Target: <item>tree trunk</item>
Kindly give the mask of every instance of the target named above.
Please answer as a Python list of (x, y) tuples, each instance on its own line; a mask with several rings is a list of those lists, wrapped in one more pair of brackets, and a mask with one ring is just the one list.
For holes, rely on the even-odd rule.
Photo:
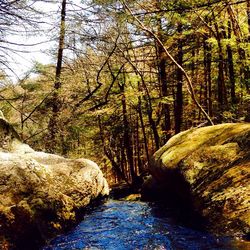
[[(139, 95), (138, 100), (138, 108), (139, 118), (141, 126), (143, 137), (144, 144), (144, 148), (146, 156), (147, 163), (148, 165), (150, 160), (149, 155), (148, 144), (147, 139), (145, 127), (143, 119), (143, 116), (141, 106), (141, 98)], [(138, 88), (140, 92), (140, 87), (138, 82)]]
[(206, 102), (205, 106), (209, 115), (212, 116), (212, 89), (211, 70), (211, 45), (207, 42), (207, 38), (205, 38), (203, 46), (204, 48), (204, 76), (206, 88), (205, 93), (206, 98)]
[[(181, 130), (182, 121), (183, 109), (183, 94), (182, 90), (183, 84), (183, 75), (182, 71), (178, 68), (177, 69), (176, 75), (177, 83), (177, 88), (175, 102), (175, 132), (176, 134), (180, 132)], [(182, 68), (183, 64), (183, 41), (181, 37), (179, 40), (178, 38), (178, 47), (177, 62)], [(177, 30), (179, 35), (181, 36), (182, 30), (182, 24), (178, 24)]]
[[(159, 83), (161, 87), (161, 94), (163, 98), (168, 96), (168, 87), (166, 71), (166, 58), (164, 49), (158, 41), (156, 41), (157, 60), (158, 64), (158, 77)], [(164, 116), (162, 129), (164, 133), (163, 141), (164, 145), (170, 137), (170, 133), (169, 132), (171, 129), (170, 111), (169, 104), (164, 102), (166, 101), (164, 99), (162, 105), (163, 116), (163, 118)], [(158, 15), (157, 18), (157, 35), (160, 41), (164, 44), (164, 39), (162, 25), (162, 17)], [(161, 10), (160, 1), (156, 0), (156, 9), (160, 11)]]
[(227, 102), (226, 91), (224, 73), (224, 59), (223, 54), (222, 37), (222, 32), (219, 28), (217, 23), (215, 21), (216, 36), (218, 47), (218, 68), (217, 87), (217, 95), (218, 107), (219, 111), (223, 111)]
[(49, 134), (48, 147), (48, 151), (53, 152), (55, 152), (57, 148), (57, 135), (60, 128), (59, 127), (59, 114), (62, 104), (62, 102), (59, 95), (59, 91), (61, 87), (61, 74), (62, 70), (63, 52), (64, 48), (65, 32), (65, 28), (66, 6), (66, 0), (62, 0), (61, 13), (61, 19), (60, 30), (59, 41), (58, 52), (56, 70), (55, 80), (54, 87), (54, 91), (52, 99), (52, 117), (50, 118), (49, 125)]
[[(235, 75), (234, 68), (233, 57), (233, 53), (230, 45), (227, 45), (227, 51), (228, 67), (230, 83), (230, 90), (231, 100), (232, 104), (236, 104), (235, 84)], [(231, 37), (232, 28), (231, 26), (231, 22), (229, 19), (228, 24), (228, 39), (232, 38)]]
[(132, 184), (135, 184), (137, 178), (134, 167), (133, 155), (133, 151), (131, 139), (131, 131), (130, 125), (128, 121), (128, 116), (126, 99), (125, 92), (125, 84), (120, 84), (119, 86), (121, 91), (122, 97), (122, 105), (123, 123), (123, 133), (124, 145), (126, 152), (128, 162), (129, 166), (129, 170), (131, 175), (131, 180)]
[(154, 120), (152, 115), (153, 113), (151, 104), (147, 102), (147, 100), (145, 97), (147, 113), (149, 121), (150, 126), (152, 130), (154, 139), (155, 146), (155, 150), (158, 150), (160, 147), (160, 140), (157, 128), (156, 123)]

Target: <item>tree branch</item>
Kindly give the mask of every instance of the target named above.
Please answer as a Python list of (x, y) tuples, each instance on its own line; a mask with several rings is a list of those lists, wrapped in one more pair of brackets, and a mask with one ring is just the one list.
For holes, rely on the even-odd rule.
[(143, 24), (132, 12), (130, 8), (128, 6), (125, 1), (122, 1), (122, 3), (125, 9), (136, 21), (139, 25), (140, 28), (145, 31), (153, 37), (159, 44), (163, 49), (168, 58), (172, 61), (175, 65), (183, 74), (187, 82), (187, 87), (189, 94), (190, 92), (191, 97), (195, 104), (199, 109), (211, 125), (215, 125), (214, 124), (210, 117), (200, 104), (197, 99), (195, 93), (192, 83), (192, 82), (186, 71), (184, 69), (174, 58), (169, 52), (166, 48), (162, 42), (154, 32)]

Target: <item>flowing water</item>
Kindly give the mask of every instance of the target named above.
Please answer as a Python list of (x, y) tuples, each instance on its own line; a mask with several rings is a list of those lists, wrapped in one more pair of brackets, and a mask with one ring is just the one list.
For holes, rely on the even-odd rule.
[(229, 250), (248, 249), (235, 246), (228, 238), (216, 237), (205, 232), (188, 228), (177, 223), (175, 219), (171, 215), (171, 211), (164, 214), (159, 213), (159, 208), (151, 204), (142, 202), (134, 202), (109, 200), (104, 204), (100, 206), (86, 216), (82, 222), (72, 230), (66, 234), (57, 237), (47, 246), (42, 250), (68, 250), (89, 249), (113, 250), (156, 249), (161, 250), (165, 249), (170, 250)]

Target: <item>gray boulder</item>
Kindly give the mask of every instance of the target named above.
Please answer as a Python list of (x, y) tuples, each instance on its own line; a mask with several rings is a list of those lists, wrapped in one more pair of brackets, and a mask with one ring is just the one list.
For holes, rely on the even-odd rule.
[(22, 143), (18, 135), (11, 125), (4, 119), (0, 118), (0, 245), (6, 247), (3, 249), (10, 249), (16, 246), (20, 249), (36, 249), (36, 244), (43, 242), (46, 238), (51, 237), (76, 221), (79, 212), (94, 200), (99, 197), (105, 196), (109, 194), (109, 188), (106, 180), (97, 164), (87, 159), (80, 159), (72, 160), (59, 156), (42, 152), (36, 152), (26, 144)]

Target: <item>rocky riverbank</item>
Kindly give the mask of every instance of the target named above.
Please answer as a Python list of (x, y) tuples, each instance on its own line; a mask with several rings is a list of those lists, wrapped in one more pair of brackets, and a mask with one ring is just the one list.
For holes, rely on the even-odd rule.
[(214, 232), (219, 234), (230, 235), (236, 235), (249, 237), (250, 227), (250, 123), (243, 123), (241, 124), (225, 124), (188, 130), (177, 135), (170, 139), (165, 146), (164, 146), (155, 153), (150, 165), (150, 171), (152, 175), (145, 183), (142, 191), (144, 199), (157, 196), (166, 202), (174, 202), (184, 207), (190, 207), (196, 212), (206, 219), (208, 228)]
[(35, 151), (27, 145), (21, 142), (19, 136), (13, 128), (4, 118), (0, 118), (0, 225), (0, 249), (34, 249), (48, 238), (61, 231), (76, 221), (79, 212), (94, 200), (109, 194), (109, 188), (107, 182), (98, 166), (93, 162), (87, 159), (81, 159), (73, 160), (64, 158), (60, 156)]

